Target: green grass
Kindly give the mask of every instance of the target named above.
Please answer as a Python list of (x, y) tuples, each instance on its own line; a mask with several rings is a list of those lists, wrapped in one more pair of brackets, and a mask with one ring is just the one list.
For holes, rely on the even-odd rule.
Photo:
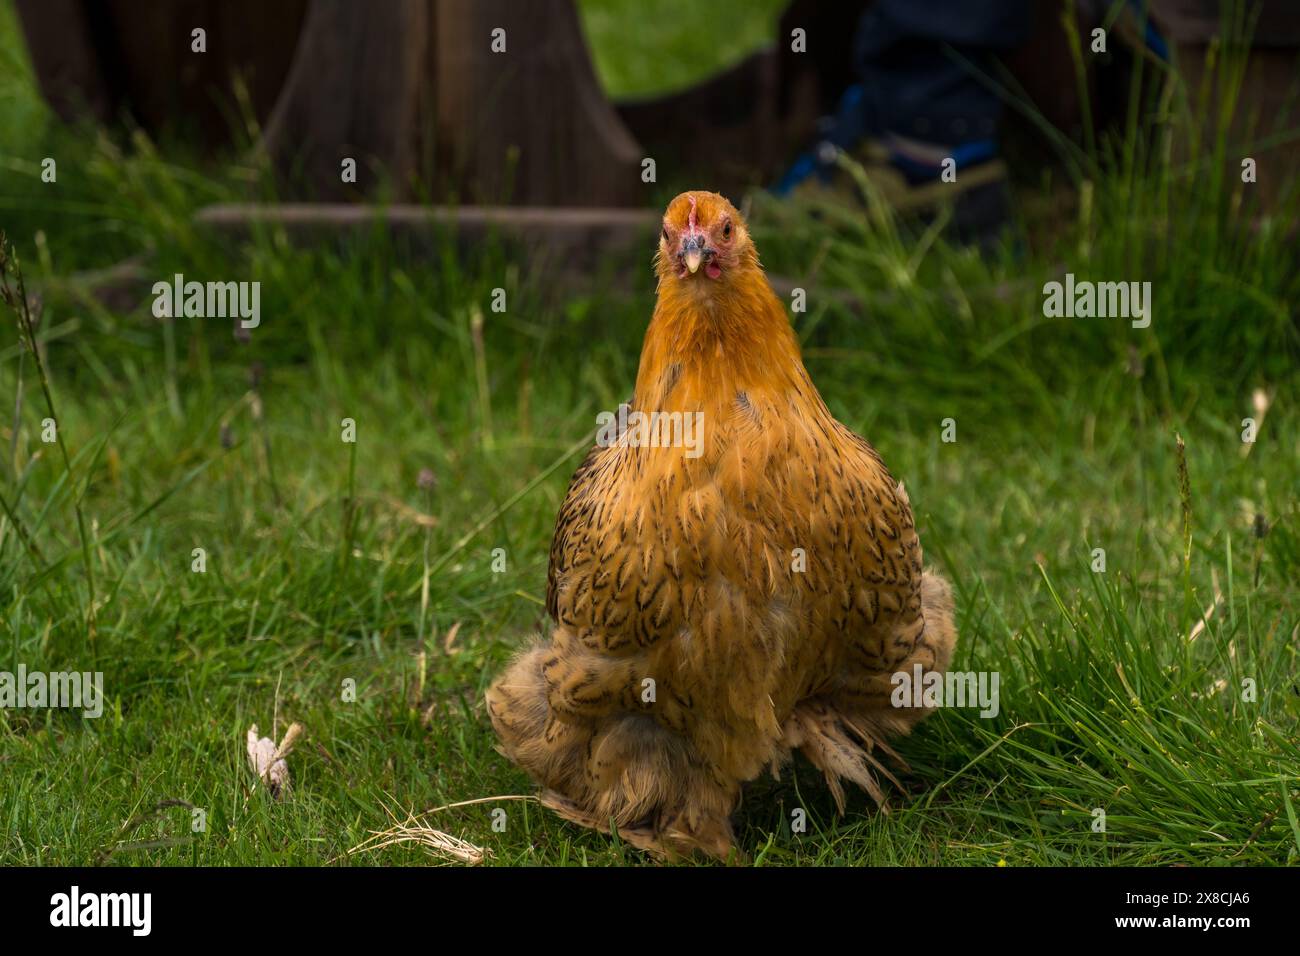
[[(580, 293), (555, 293), (508, 249), (416, 259), (377, 235), (335, 248), (296, 249), (274, 231), (230, 247), (189, 224), (198, 204), (240, 194), (238, 165), (197, 166), (136, 143), (125, 149), (53, 125), (35, 99), (6, 4), (0, 14), (1, 98), (25, 125), (4, 131), (0, 217), (43, 304), (37, 331), (72, 472), (39, 434), (47, 412), (35, 365), (11, 321), (0, 345), (0, 393), (22, 403), (2, 416), (3, 497), (40, 554), (34, 556), (9, 517), (0, 518), (0, 670), (103, 670), (107, 704), (98, 721), (62, 711), (0, 710), (0, 863), (222, 864), (425, 863), (431, 858), (411, 847), (345, 856), (396, 813), (533, 792), (528, 780), (494, 751), (481, 693), (521, 642), (546, 626), (542, 602), (551, 522), (598, 412), (627, 397), (654, 291), (642, 256)], [(873, 442), (910, 491), (927, 554), (956, 584), (961, 638), (954, 667), (1001, 674), (1001, 712), (993, 719), (947, 709), (899, 747), (914, 769), (886, 817), (856, 793), (843, 819), (806, 763), (750, 785), (737, 819), (741, 845), (758, 864), (1272, 864), (1300, 858), (1300, 680), (1297, 657), (1300, 502), (1295, 198), (1252, 232), (1211, 158), (1173, 169), (1149, 163), (1135, 147), (1124, 162), (1082, 171), (1095, 181), (1094, 204), (1038, 247), (983, 258), (870, 215), (758, 205), (754, 222), (767, 265), (811, 289), (809, 311), (793, 316), (811, 372), (836, 415)], [(147, 295), (133, 310), (106, 310), (70, 274), (148, 252), (148, 275), (261, 281), (263, 325), (243, 344), (222, 320), (154, 320)], [(432, 825), (489, 849), (492, 864), (639, 864), (638, 852), (565, 823), (526, 800), (489, 800), (436, 813)], [(1152, 281), (1155, 320), (1145, 331), (1118, 320), (1043, 318), (1041, 284), (1066, 268), (1099, 279)], [(303, 723), (308, 735), (291, 757), (293, 796), (277, 802), (253, 784), (242, 753), (249, 724), (270, 725)], [(1248, 455), (1239, 435), (1257, 388), (1272, 401)], [(58, 186), (38, 182), (39, 157), (60, 156)], [(1190, 501), (1181, 496), (1175, 434), (1185, 439)], [(206, 810), (207, 831), (191, 832), (191, 810), (173, 800)], [(507, 289), (508, 312), (488, 310), (493, 288)], [(792, 809), (808, 811), (808, 833), (791, 833)], [(356, 420), (357, 444), (341, 441), (342, 419)], [(943, 419), (956, 419), (957, 442), (939, 440)], [(190, 570), (196, 547), (207, 551), (206, 573)], [(1105, 574), (1089, 567), (1097, 547), (1106, 549)]]
[(648, 0), (630, 5), (626, 0), (581, 0), (578, 6), (598, 75), (605, 89), (613, 98), (634, 97), (674, 91), (691, 85), (724, 68), (731, 66), (773, 39), (778, 18), (787, 4), (782, 0), (730, 0), (726, 2), (693, 4), (670, 0)]

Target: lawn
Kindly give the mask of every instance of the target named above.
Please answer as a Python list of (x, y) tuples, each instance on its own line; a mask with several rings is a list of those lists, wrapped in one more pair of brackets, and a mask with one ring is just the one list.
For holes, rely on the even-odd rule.
[[(481, 695), (517, 647), (547, 626), (543, 602), (551, 522), (602, 411), (627, 398), (654, 295), (648, 251), (562, 292), (509, 247), (417, 257), (380, 234), (330, 246), (296, 247), (272, 229), (233, 244), (192, 225), (198, 206), (238, 197), (255, 171), (234, 156), (213, 163), (174, 149), (61, 128), (39, 103), (7, 1), (0, 9), (0, 218), (35, 298), (40, 367), (8, 309), (0, 339), (0, 394), (14, 401), (0, 421), (0, 669), (102, 671), (105, 702), (98, 720), (63, 710), (0, 708), (0, 864), (422, 864), (446, 862), (416, 845), (348, 852), (406, 814), (442, 807), (426, 823), (485, 850), (488, 865), (645, 863), (639, 851), (563, 822), (531, 801), (530, 781), (496, 752)], [(1300, 859), (1300, 414), (1296, 195), (1254, 217), (1235, 145), (1170, 166), (1152, 160), (1154, 135), (1140, 126), (1110, 162), (1075, 156), (1087, 197), (1032, 243), (1013, 240), (983, 255), (862, 210), (755, 205), (754, 230), (767, 267), (809, 289), (808, 311), (791, 313), (812, 376), (835, 415), (872, 442), (908, 488), (928, 558), (955, 583), (960, 637), (954, 669), (1000, 674), (1000, 712), (944, 709), (898, 747), (912, 767), (886, 816), (856, 792), (841, 819), (817, 773), (804, 762), (750, 785), (736, 820), (740, 845), (758, 865), (1284, 864)], [(655, 55), (630, 55), (629, 2), (583, 6), (603, 80), (621, 93), (678, 85), (741, 55), (761, 36), (775, 3), (725, 50), (697, 45), (689, 23), (645, 32)], [(87, 293), (86, 273), (139, 256), (150, 283), (176, 275), (261, 283), (261, 326), (240, 342), (227, 320), (154, 318), (149, 297), (109, 307)], [(1152, 323), (1044, 316), (1042, 284), (1065, 274), (1152, 283)], [(243, 744), (249, 725), (280, 734), (296, 720), (306, 733), (289, 759), (293, 791), (276, 801), (249, 774)], [(40, 182), (43, 157), (58, 158), (58, 183)], [(62, 445), (41, 440), (45, 418), (54, 418)], [(490, 310), (495, 288), (506, 289), (506, 312)], [(806, 811), (807, 832), (792, 832), (793, 810)]]

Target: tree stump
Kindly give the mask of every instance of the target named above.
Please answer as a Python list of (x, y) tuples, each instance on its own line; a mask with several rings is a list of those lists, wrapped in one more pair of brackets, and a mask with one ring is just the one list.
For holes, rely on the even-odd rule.
[[(315, 199), (359, 197), (381, 177), (391, 177), (395, 198), (404, 198), (421, 168), (419, 160), (431, 117), (431, 63), (433, 16), (431, 0), (396, 0), (371, 5), (341, 0), (312, 0), (289, 73), (260, 142), (290, 195), (306, 194)], [(349, 159), (356, 161), (356, 186), (344, 183), (343, 162)]]
[[(648, 193), (639, 176), (642, 152), (599, 87), (572, 0), (380, 0), (278, 0), (274, 5), (247, 0), (18, 0), (18, 8), (41, 90), (62, 118), (114, 123), (124, 113), (155, 138), (171, 126), (196, 134), (205, 146), (236, 141), (231, 76), (246, 77), (255, 119), (265, 127), (262, 142), (290, 196), (326, 199), (371, 196), (382, 180), (391, 183), (390, 198), (453, 197), (459, 201), (574, 206), (639, 204)], [(357, 185), (344, 182), (342, 163), (348, 157), (357, 161)], [(191, 32), (206, 30), (206, 53), (192, 50)]]
[[(441, 171), (474, 202), (580, 206), (645, 204), (650, 192), (641, 179), (642, 150), (625, 127), (599, 85), (572, 0), (436, 0), (437, 125)], [(504, 30), (505, 53), (492, 53), (490, 47), (494, 30)]]
[[(195, 136), (201, 145), (210, 147), (229, 142), (238, 122), (234, 89), (237, 76), (246, 89), (253, 119), (264, 123), (280, 91), (291, 62), (308, 0), (171, 0), (162, 3), (137, 0), (17, 0), (16, 5), (40, 90), (58, 116), (68, 122), (86, 118), (107, 126), (127, 117), (155, 139), (167, 129)], [(202, 27), (206, 52), (194, 53), (192, 31)]]

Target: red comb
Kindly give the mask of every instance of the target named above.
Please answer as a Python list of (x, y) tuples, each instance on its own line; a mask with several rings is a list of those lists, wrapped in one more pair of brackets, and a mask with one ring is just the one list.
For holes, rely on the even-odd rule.
[(688, 222), (687, 227), (688, 231), (693, 232), (698, 230), (696, 203), (696, 199), (693, 195), (689, 195), (688, 200), (690, 204), (690, 211), (688, 217)]

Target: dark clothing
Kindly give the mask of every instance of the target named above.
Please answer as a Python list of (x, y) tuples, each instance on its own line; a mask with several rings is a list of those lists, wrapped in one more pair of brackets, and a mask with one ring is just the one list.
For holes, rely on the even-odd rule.
[(888, 132), (933, 143), (955, 145), (994, 136), (1001, 108), (995, 54), (1013, 49), (1027, 40), (1032, 23), (1030, 0), (877, 0), (861, 17), (855, 36), (854, 65), (861, 86), (859, 132), (872, 137)]

